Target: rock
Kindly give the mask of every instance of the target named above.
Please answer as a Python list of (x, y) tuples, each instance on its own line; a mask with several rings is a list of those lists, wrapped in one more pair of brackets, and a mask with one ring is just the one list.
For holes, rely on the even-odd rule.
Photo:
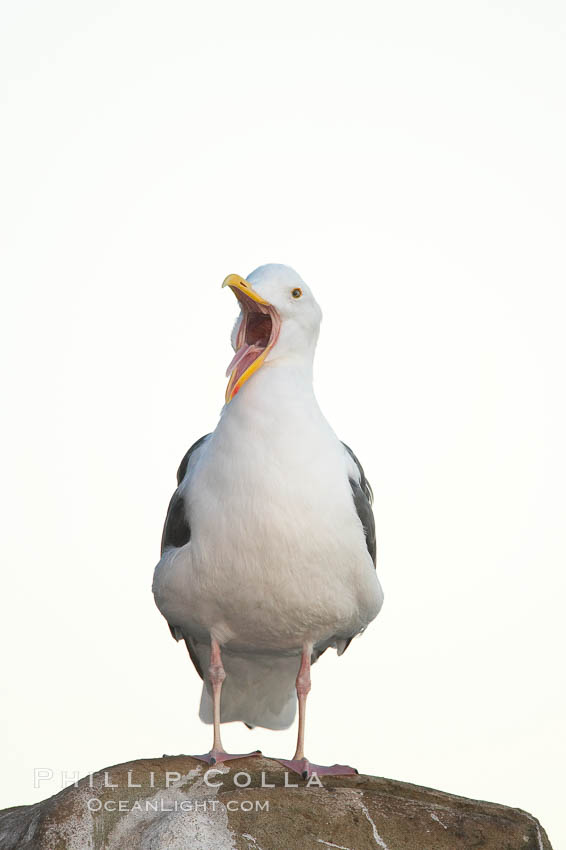
[(306, 781), (268, 758), (244, 758), (210, 769), (203, 763), (186, 756), (137, 760), (101, 771), (35, 805), (17, 807), (0, 812), (0, 850), (207, 850), (322, 850), (329, 847), (350, 850), (463, 850), (470, 847), (494, 850), (552, 850), (546, 834), (535, 818), (520, 810), (486, 802), (480, 802), (397, 781), (370, 776), (328, 777)]

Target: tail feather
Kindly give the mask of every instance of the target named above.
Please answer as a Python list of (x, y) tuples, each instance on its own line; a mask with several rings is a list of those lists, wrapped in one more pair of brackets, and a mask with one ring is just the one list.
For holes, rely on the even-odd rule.
[[(296, 708), (295, 682), (300, 662), (298, 656), (278, 656), (263, 654), (245, 654), (237, 655), (223, 649), (222, 654), (222, 661), (226, 674), (221, 693), (221, 722), (242, 721), (249, 726), (258, 726), (279, 731), (288, 728), (294, 720)], [(202, 691), (199, 715), (202, 722), (213, 723), (212, 697), (206, 680)], [(196, 648), (202, 668), (207, 669), (209, 662), (209, 648), (199, 644)]]

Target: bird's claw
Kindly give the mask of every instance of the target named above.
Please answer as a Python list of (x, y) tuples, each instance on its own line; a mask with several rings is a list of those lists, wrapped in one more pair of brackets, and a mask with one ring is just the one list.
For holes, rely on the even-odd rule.
[(314, 775), (318, 776), (323, 775), (357, 775), (359, 771), (349, 766), (336, 764), (329, 766), (325, 766), (312, 763), (307, 758), (289, 760), (281, 759), (275, 759), (282, 765), (300, 775), (303, 779), (307, 779)]
[(212, 766), (218, 763), (223, 763), (229, 760), (246, 758), (256, 756), (262, 756), (260, 749), (249, 753), (237, 754), (230, 754), (218, 749), (213, 749), (207, 753), (198, 755), (193, 754), (189, 757), (203, 761)]

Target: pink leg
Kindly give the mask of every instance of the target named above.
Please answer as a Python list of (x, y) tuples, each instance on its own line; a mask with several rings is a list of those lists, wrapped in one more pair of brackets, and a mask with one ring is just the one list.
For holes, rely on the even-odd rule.
[(312, 644), (306, 644), (303, 648), (300, 669), (296, 681), (296, 689), (298, 701), (298, 713), (299, 713), (297, 742), (296, 751), (293, 760), (300, 760), (304, 758), (304, 745), (306, 702), (308, 694), (311, 690), (310, 667), (310, 659), (312, 651)]
[(204, 761), (211, 765), (229, 760), (255, 755), (261, 755), (260, 751), (244, 754), (229, 754), (224, 751), (221, 740), (220, 729), (220, 705), (222, 684), (226, 676), (221, 657), (220, 647), (217, 641), (212, 637), (211, 644), (210, 666), (208, 672), (213, 694), (213, 746), (209, 753), (191, 756)]
[(213, 695), (213, 751), (223, 752), (220, 733), (220, 702), (222, 685), (226, 675), (222, 662), (219, 643), (214, 639), (211, 640), (211, 649), (210, 664), (208, 672), (212, 687)]
[(321, 766), (309, 762), (304, 755), (305, 718), (306, 712), (306, 700), (311, 688), (310, 669), (311, 664), (312, 644), (306, 642), (303, 647), (300, 667), (296, 681), (296, 689), (298, 701), (298, 731), (296, 751), (292, 760), (276, 759), (282, 764), (300, 775), (305, 779), (314, 774), (319, 775), (355, 775), (358, 771), (346, 765)]

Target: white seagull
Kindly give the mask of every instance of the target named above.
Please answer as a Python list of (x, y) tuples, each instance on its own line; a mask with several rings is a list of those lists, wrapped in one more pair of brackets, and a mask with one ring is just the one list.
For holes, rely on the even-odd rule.
[(330, 646), (342, 654), (352, 640), (378, 615), (384, 597), (375, 570), (376, 547), (371, 488), (353, 451), (337, 438), (320, 410), (313, 391), (313, 362), (322, 313), (308, 286), (291, 267), (271, 263), (257, 269), (245, 279), (232, 273), (224, 281), (238, 299), (240, 312), (231, 337), (235, 355), (228, 368), (229, 384), (217, 429), (195, 442), (183, 459), (177, 473), (178, 486), (170, 502), (163, 533), (161, 558), (154, 573), (153, 594), (176, 640), (184, 640), (193, 663), (204, 682), (200, 707), (200, 719), (215, 726), (212, 749), (200, 758), (212, 764), (243, 756), (223, 751), (219, 722), (238, 721), (271, 729), (287, 729), (295, 719), (295, 689), (299, 708), (298, 741), (293, 759), (279, 761), (306, 777), (314, 773), (355, 773), (343, 764), (324, 767), (310, 763), (304, 755), (305, 707), (310, 685), (310, 666)]

